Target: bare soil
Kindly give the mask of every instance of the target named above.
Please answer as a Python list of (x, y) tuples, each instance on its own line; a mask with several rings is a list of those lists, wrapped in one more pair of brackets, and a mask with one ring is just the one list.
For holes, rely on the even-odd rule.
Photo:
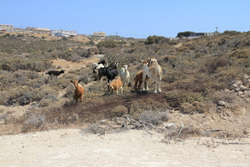
[(180, 142), (173, 142), (170, 144), (163, 142), (164, 136), (158, 133), (134, 130), (104, 135), (86, 134), (78, 129), (62, 129), (40, 132), (7, 136), (0, 136), (0, 145), (1, 149), (0, 156), (0, 166), (5, 167), (9, 166), (22, 167), (37, 167), (52, 166), (56, 167), (81, 166), (122, 166), (126, 167), (139, 166), (147, 167), (180, 166), (190, 166), (194, 167), (207, 166), (221, 166), (219, 167), (238, 166), (247, 167), (250, 163), (250, 139), (245, 139), (233, 141), (228, 141), (209, 138), (193, 138)]

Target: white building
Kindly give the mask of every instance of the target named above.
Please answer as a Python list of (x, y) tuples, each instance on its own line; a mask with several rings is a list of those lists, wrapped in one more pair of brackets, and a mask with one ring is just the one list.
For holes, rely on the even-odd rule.
[(93, 33), (95, 37), (104, 38), (106, 35), (106, 33), (101, 31), (99, 32), (95, 32)]
[(0, 31), (2, 31), (13, 32), (14, 30), (13, 25), (0, 24)]
[(50, 31), (50, 29), (49, 28), (45, 28), (33, 27), (26, 27), (27, 30), (31, 30), (40, 31)]
[(68, 37), (72, 35), (75, 36), (77, 35), (77, 31), (72, 31), (58, 30), (50, 30), (50, 35), (53, 36), (57, 36)]

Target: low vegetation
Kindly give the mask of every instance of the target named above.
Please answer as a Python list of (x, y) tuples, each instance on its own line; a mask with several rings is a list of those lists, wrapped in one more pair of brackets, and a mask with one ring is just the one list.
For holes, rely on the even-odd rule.
[[(209, 113), (211, 108), (217, 106), (219, 101), (224, 101), (230, 103), (238, 101), (238, 95), (225, 94), (220, 92), (228, 89), (231, 83), (236, 80), (241, 79), (245, 74), (250, 75), (250, 52), (249, 48), (250, 42), (250, 32), (243, 33), (227, 31), (214, 37), (202, 37), (194, 39), (187, 39), (183, 38), (175, 41), (171, 41), (165, 37), (153, 36), (149, 36), (146, 40), (130, 39), (112, 39), (100, 41), (96, 46), (105, 57), (103, 59), (107, 60), (110, 64), (117, 62), (119, 63), (119, 68), (126, 64), (131, 66), (129, 68), (132, 80), (141, 68), (140, 60), (156, 57), (163, 70), (163, 76), (162, 93), (154, 95), (151, 91), (145, 92), (138, 90), (134, 90), (133, 85), (125, 88), (124, 95), (111, 95), (107, 90), (105, 83), (95, 82), (90, 66), (68, 71), (56, 79), (52, 79), (44, 73), (50, 69), (60, 69), (61, 67), (53, 66), (52, 60), (59, 58), (74, 62), (80, 62), (91, 56), (88, 51), (88, 48), (96, 43), (93, 38), (91, 43), (84, 43), (73, 40), (73, 37), (54, 40), (47, 40), (25, 34), (5, 34), (0, 36), (0, 105), (7, 108), (0, 112), (0, 123), (6, 127), (0, 134), (9, 134), (10, 130), (5, 130), (15, 125), (21, 128), (11, 129), (12, 133), (27, 132), (37, 130), (42, 130), (48, 128), (58, 128), (68, 126), (78, 126), (84, 123), (96, 123), (101, 120), (106, 119), (114, 120), (118, 117), (128, 116), (137, 121), (142, 119), (151, 123), (155, 126), (160, 122), (169, 120), (169, 114), (164, 117), (165, 110), (178, 110), (183, 114), (200, 114)], [(90, 84), (85, 89), (85, 95), (82, 103), (76, 104), (73, 101), (73, 87), (69, 80), (80, 80), (85, 84)], [(18, 117), (13, 117), (8, 107), (18, 107), (21, 106), (29, 106), (26, 112)], [(155, 120), (155, 111), (159, 112), (162, 118)], [(237, 110), (238, 105), (230, 105), (231, 109)], [(244, 100), (240, 100), (241, 105), (248, 107)], [(152, 81), (148, 85), (153, 88)], [(180, 34), (185, 36), (186, 32)]]

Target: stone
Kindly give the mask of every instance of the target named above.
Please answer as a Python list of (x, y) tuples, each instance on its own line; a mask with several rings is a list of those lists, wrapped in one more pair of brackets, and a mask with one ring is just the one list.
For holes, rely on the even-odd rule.
[(166, 125), (166, 129), (172, 130), (176, 130), (177, 129), (177, 125), (174, 123), (170, 123)]
[(220, 101), (219, 100), (218, 105), (222, 106), (226, 106), (226, 102), (224, 101)]
[(250, 88), (245, 87), (247, 86), (241, 85), (239, 86), (241, 91), (245, 91), (249, 89)]

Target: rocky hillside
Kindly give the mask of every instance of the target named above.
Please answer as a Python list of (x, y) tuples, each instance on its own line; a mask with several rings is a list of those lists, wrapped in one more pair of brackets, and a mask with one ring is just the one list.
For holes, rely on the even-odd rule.
[[(89, 123), (102, 124), (99, 128), (107, 130), (112, 127), (141, 128), (155, 128), (162, 132), (168, 131), (169, 136), (178, 135), (181, 130), (183, 134), (197, 135), (206, 134), (223, 137), (242, 136), (248, 136), (250, 132), (249, 118), (250, 90), (249, 84), (250, 68), (250, 32), (244, 33), (227, 31), (215, 37), (204, 37), (192, 39), (181, 39), (171, 41), (163, 37), (153, 36), (145, 40), (135, 40), (127, 39), (96, 41), (90, 38), (88, 44), (71, 38), (62, 38), (54, 40), (48, 40), (43, 37), (38, 37), (20, 34), (1, 34), (0, 39), (0, 114), (1, 134), (8, 134), (66, 127), (80, 127)], [(96, 81), (91, 68), (91, 60), (98, 60), (96, 55), (87, 50), (91, 47), (97, 47), (99, 51), (110, 64), (118, 62), (120, 69), (124, 64), (128, 64), (132, 80), (141, 68), (140, 60), (155, 57), (163, 69), (162, 93), (157, 94), (133, 89), (133, 79), (131, 87), (125, 87), (125, 95), (111, 95), (106, 88), (106, 80), (102, 83)], [(72, 101), (73, 87), (69, 80), (81, 80), (85, 87), (84, 103), (76, 104)], [(62, 69), (62, 67), (67, 68), (66, 73), (56, 78), (51, 79), (44, 73), (51, 69)], [(67, 62), (67, 66), (55, 64), (55, 59)], [(172, 124), (175, 130), (169, 130), (167, 124)], [(219, 130), (214, 133), (209, 133), (208, 130)], [(152, 89), (154, 84), (150, 80), (149, 84)]]

